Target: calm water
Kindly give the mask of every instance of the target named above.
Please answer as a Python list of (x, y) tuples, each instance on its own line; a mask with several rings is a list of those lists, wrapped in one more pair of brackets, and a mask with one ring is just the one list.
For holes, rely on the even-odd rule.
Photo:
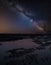
[[(35, 64), (35, 65), (40, 65), (41, 63), (47, 64), (47, 65), (49, 64), (50, 65), (51, 63), (49, 63), (50, 62), (50, 60), (47, 62), (47, 60), (46, 60), (47, 58), (50, 58), (51, 59), (51, 48), (50, 47), (51, 47), (51, 44), (49, 46), (48, 45), (44, 47), (43, 49), (40, 48), (40, 44), (37, 44), (38, 43), (32, 42), (33, 40), (30, 38), (29, 39), (22, 39), (23, 40), (9, 41), (9, 42), (1, 42), (2, 45), (0, 45), (0, 65), (12, 65), (12, 62), (14, 65), (17, 65), (17, 64), (20, 65), (19, 63), (17, 63), (17, 60), (19, 60), (20, 63), (21, 63), (21, 65), (24, 65), (25, 63), (27, 63), (26, 65), (28, 64), (28, 65), (34, 65)], [(28, 61), (25, 60), (26, 57), (29, 57), (29, 56), (32, 57), (33, 56), (35, 58), (34, 55), (38, 55), (36, 56), (39, 61), (38, 62), (39, 62), (39, 64), (36, 64), (37, 61), (35, 61), (36, 59), (32, 60), (32, 63), (29, 64), (28, 62), (30, 62), (31, 61), (31, 59), (28, 59)], [(46, 58), (45, 60), (45, 62), (42, 61), (40, 61), (40, 58)], [(24, 58), (25, 62), (20, 61), (23, 60)], [(16, 49), (19, 49), (15, 52)], [(11, 56), (10, 54), (12, 54)], [(17, 56), (19, 56), (18, 58)], [(13, 61), (15, 62), (13, 63)], [(33, 61), (35, 61), (35, 63)], [(10, 50), (12, 50), (10, 51)], [(22, 59), (20, 60), (20, 59)], [(39, 48), (38, 47), (39, 47)], [(22, 49), (21, 49), (22, 48)], [(15, 49), (15, 50), (14, 50)], [(18, 54), (18, 55), (17, 54)], [(32, 55), (31, 54), (32, 54)], [(16, 55), (16, 56), (15, 56)], [(16, 62), (16, 63), (15, 63)], [(24, 64), (23, 64), (24, 63)]]

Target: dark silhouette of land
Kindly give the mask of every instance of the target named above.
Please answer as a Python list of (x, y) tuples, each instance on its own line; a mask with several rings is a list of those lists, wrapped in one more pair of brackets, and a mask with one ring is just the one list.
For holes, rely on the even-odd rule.
[[(51, 34), (0, 34), (0, 42), (9, 41), (13, 41), (17, 40), (30, 38), (34, 39), (40, 37), (41, 38), (46, 35), (47, 36), (51, 37)], [(38, 42), (38, 40), (36, 41), (35, 39), (35, 42)], [(40, 45), (40, 42), (39, 43)]]
[[(47, 65), (51, 65), (51, 57), (42, 57), (41, 58), (38, 56), (38, 54), (32, 54), (31, 52), (33, 52), (33, 51), (30, 52), (29, 49), (25, 49), (25, 48), (18, 48), (17, 50), (16, 49), (10, 50), (6, 52), (9, 55), (6, 57), (7, 59), (6, 60), (10, 60), (5, 63), (6, 65), (34, 65), (35, 64), (35, 65), (44, 65), (47, 64)], [(30, 50), (34, 50), (33, 48), (30, 48)], [(19, 56), (16, 56), (19, 55)], [(35, 50), (37, 50), (35, 49)], [(30, 53), (28, 54), (28, 53)], [(20, 50), (20, 51), (19, 50)], [(19, 51), (19, 52), (18, 51)], [(12, 59), (11, 59), (12, 58)], [(5, 60), (5, 59), (4, 60)]]

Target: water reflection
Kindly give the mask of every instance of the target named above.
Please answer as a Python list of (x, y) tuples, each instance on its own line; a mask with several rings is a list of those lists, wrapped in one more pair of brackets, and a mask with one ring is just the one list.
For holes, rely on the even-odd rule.
[[(51, 36), (44, 35), (44, 36), (35, 36), (34, 38), (31, 39), (30, 38), (25, 40), (25, 39), (19, 40), (19, 41), (11, 41), (11, 42), (8, 41), (8, 42), (4, 42), (2, 43), (4, 45), (0, 46), (0, 55), (2, 55), (2, 57), (1, 57), (1, 61), (0, 61), (1, 62), (0, 65), (45, 65), (46, 64), (46, 65), (51, 65)], [(30, 45), (31, 47), (28, 46), (28, 48), (25, 46), (23, 44), (27, 45), (27, 44)], [(35, 46), (31, 46), (31, 44), (33, 45), (34, 44)], [(2, 49), (2, 52), (1, 49)], [(18, 47), (18, 46), (20, 46)], [(30, 42), (31, 42), (31, 43)], [(33, 42), (33, 43), (32, 42)], [(9, 43), (10, 43), (10, 44)], [(19, 45), (18, 44), (19, 44)], [(35, 44), (36, 44), (36, 45)], [(9, 45), (10, 45), (10, 46)], [(21, 45), (22, 45), (22, 46)], [(4, 46), (5, 46), (5, 47)], [(9, 46), (9, 47), (8, 46)], [(11, 47), (12, 46), (12, 47)], [(24, 47), (23, 46), (24, 46)], [(7, 48), (8, 47), (8, 48)]]

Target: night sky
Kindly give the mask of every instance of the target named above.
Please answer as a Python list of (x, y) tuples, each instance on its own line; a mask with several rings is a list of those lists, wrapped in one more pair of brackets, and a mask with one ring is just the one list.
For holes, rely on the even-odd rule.
[(2, 0), (0, 4), (0, 33), (28, 33), (26, 34), (32, 33), (30, 34), (39, 33), (49, 33), (50, 32), (51, 34), (51, 5), (50, 1), (43, 1), (45, 2), (41, 1), (43, 2), (38, 1), (34, 2), (36, 1), (30, 0), (20, 0), (22, 1), (18, 0), (17, 1), (13, 0), (9, 0), (11, 1), (7, 0), (8, 1), (4, 0), (6, 1)]

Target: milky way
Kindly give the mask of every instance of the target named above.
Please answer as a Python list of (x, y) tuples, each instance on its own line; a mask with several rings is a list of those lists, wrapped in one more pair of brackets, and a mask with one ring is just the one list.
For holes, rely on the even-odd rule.
[[(34, 11), (33, 13), (31, 10), (28, 10), (26, 7), (24, 7), (26, 4), (23, 6), (20, 3), (15, 3), (15, 2), (14, 3), (11, 1), (11, 2), (5, 1), (5, 2), (3, 0), (4, 4), (3, 5), (4, 5), (4, 7), (6, 7), (6, 9), (7, 11), (3, 15), (1, 13), (2, 17), (0, 16), (0, 21), (2, 21), (2, 23), (0, 22), (1, 25), (0, 25), (0, 31), (2, 33), (2, 32), (7, 33), (8, 32), (8, 33), (42, 33), (43, 32), (43, 33), (46, 32), (48, 30), (47, 20), (41, 19), (41, 16), (38, 15), (35, 11), (35, 10)], [(35, 9), (34, 7), (33, 9)], [(38, 12), (38, 10), (37, 11)], [(39, 10), (39, 11), (41, 11)], [(7, 9), (8, 9), (8, 10)], [(8, 13), (9, 12), (9, 13)], [(41, 12), (40, 12), (41, 13)], [(3, 19), (3, 20), (2, 19)]]

